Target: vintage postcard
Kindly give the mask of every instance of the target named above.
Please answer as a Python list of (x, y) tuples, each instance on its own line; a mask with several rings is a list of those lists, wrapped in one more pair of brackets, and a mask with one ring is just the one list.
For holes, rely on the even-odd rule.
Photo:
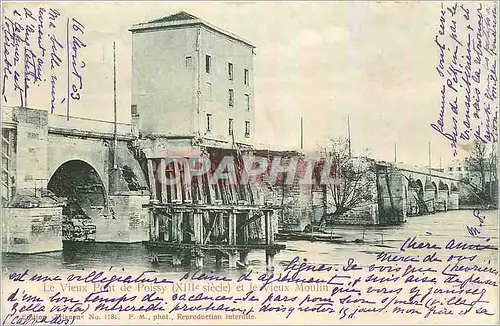
[(1, 229), (2, 237), (1, 323), (7, 325), (191, 325), (498, 324), (498, 79), (497, 2), (410, 1), (266, 2), (18, 2), (3, 2), (1, 47), (2, 83)]

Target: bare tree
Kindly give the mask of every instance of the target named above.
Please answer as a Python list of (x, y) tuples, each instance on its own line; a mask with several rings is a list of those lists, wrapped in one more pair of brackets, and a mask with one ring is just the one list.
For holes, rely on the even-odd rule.
[(330, 198), (328, 205), (335, 209), (332, 215), (340, 215), (352, 209), (365, 203), (373, 201), (375, 193), (374, 191), (375, 181), (375, 170), (373, 161), (366, 156), (356, 157), (351, 157), (349, 151), (349, 144), (347, 139), (342, 138), (332, 138), (328, 147), (320, 148), (320, 153), (331, 166), (331, 177), (337, 179), (336, 183), (326, 185), (327, 191)]
[(475, 138), (470, 155), (465, 160), (465, 166), (468, 172), (468, 175), (465, 181), (479, 191), (478, 195), (484, 199), (492, 200), (492, 192), (493, 186), (497, 180), (496, 162), (496, 156), (494, 147), (494, 143), (489, 151), (487, 144)]

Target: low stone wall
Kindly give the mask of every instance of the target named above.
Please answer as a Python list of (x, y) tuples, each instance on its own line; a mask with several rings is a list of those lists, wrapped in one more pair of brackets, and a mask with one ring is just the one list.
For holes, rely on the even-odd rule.
[(347, 212), (338, 216), (332, 216), (329, 224), (336, 225), (378, 225), (379, 221), (377, 209), (377, 204), (354, 208)]
[(58, 251), (62, 250), (62, 207), (58, 206), (54, 207), (49, 207), (3, 208), (2, 229), (3, 229), (2, 236), (3, 251), (11, 253), (21, 253), (26, 254), (47, 252)]

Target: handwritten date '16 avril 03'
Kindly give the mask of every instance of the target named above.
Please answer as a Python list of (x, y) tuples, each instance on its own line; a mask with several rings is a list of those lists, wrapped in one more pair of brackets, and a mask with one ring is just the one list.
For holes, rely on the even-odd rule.
[(497, 63), (497, 3), (463, 3), (443, 2), (441, 6), (437, 30), (434, 41), (437, 53), (436, 73), (442, 82), (439, 88), (440, 106), (438, 118), (435, 123), (431, 123), (431, 128), (449, 140), (453, 156), (458, 156), (458, 141), (467, 142), (474, 138), (484, 143), (497, 142), (498, 122)]
[[(217, 312), (247, 315), (267, 313), (281, 313), (286, 319), (295, 314), (332, 314), (339, 319), (352, 319), (364, 314), (383, 313), (421, 315), (424, 319), (436, 316), (458, 316), (470, 314), (490, 316), (496, 313), (487, 299), (490, 291), (496, 292), (498, 271), (481, 257), (482, 252), (499, 249), (489, 243), (489, 238), (482, 243), (470, 243), (451, 239), (443, 243), (430, 243), (413, 237), (405, 240), (396, 253), (380, 252), (372, 265), (363, 265), (350, 258), (341, 266), (309, 263), (306, 258), (295, 257), (282, 271), (273, 273), (262, 273), (249, 270), (237, 277), (220, 276), (199, 270), (188, 272), (178, 279), (168, 279), (151, 270), (135, 275), (117, 275), (110, 269), (106, 271), (83, 271), (66, 276), (34, 274), (28, 270), (18, 273), (10, 273), (9, 281), (20, 286), (5, 296), (10, 307), (3, 322), (23, 323), (23, 318), (30, 316), (40, 323), (52, 323), (55, 317), (57, 323), (70, 323), (74, 321), (61, 319), (61, 313), (80, 314), (102, 312), (148, 312), (183, 313)], [(41, 296), (39, 291), (34, 295), (21, 286), (27, 283), (37, 283), (42, 285), (45, 296)], [(84, 297), (71, 294), (84, 292)], [(127, 293), (114, 293), (119, 289)]]
[(64, 110), (69, 119), (71, 102), (81, 100), (84, 84), (82, 72), (86, 66), (86, 62), (80, 59), (82, 49), (88, 47), (83, 40), (85, 33), (85, 26), (75, 18), (64, 18), (56, 9), (40, 7), (36, 10), (27, 8), (4, 13), (3, 34), (3, 76), (2, 97), (7, 104), (13, 102), (8, 96), (15, 93), (14, 104), (26, 107), (30, 105), (30, 92), (36, 88), (45, 85), (50, 88), (50, 103), (51, 113)]

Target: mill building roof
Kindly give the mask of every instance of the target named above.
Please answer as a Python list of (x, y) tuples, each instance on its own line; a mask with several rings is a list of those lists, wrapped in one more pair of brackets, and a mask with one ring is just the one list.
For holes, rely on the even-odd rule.
[(241, 37), (237, 35), (222, 29), (211, 24), (191, 14), (184, 11), (179, 12), (147, 22), (135, 24), (129, 29), (132, 33), (136, 33), (148, 31), (161, 29), (176, 28), (188, 26), (203, 26), (208, 29), (219, 34), (225, 35), (226, 37), (244, 44), (252, 48), (256, 48), (253, 44)]

